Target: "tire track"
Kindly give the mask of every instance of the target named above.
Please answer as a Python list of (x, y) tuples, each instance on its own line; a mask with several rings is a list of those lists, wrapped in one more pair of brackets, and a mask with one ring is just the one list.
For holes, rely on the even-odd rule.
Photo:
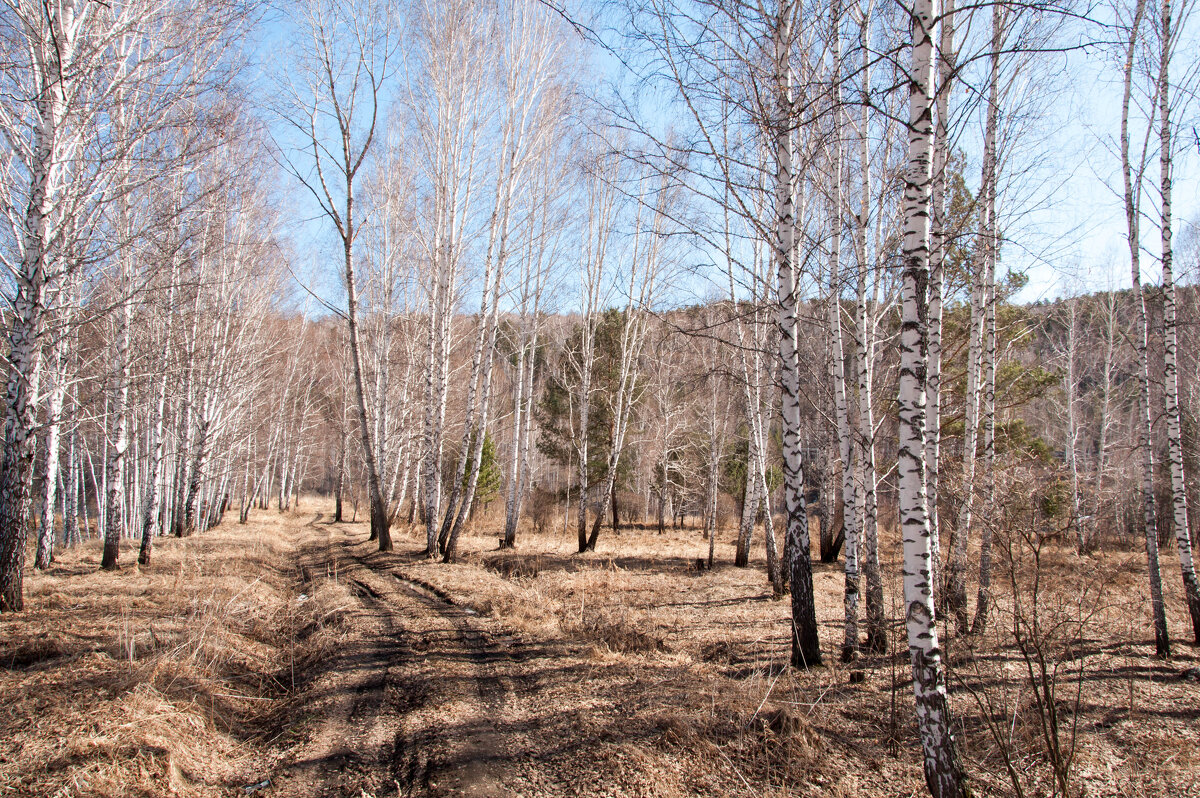
[(303, 712), (314, 720), (304, 742), (288, 753), (274, 774), (270, 796), (292, 797), (384, 795), (393, 752), (393, 730), (400, 721), (387, 696), (394, 691), (395, 668), (406, 661), (408, 653), (402, 628), (366, 570), (354, 557), (347, 558), (335, 539), (340, 536), (332, 526), (322, 525), (320, 513), (307, 525), (318, 533), (318, 538), (302, 550), (300, 569), (302, 581), (307, 584), (321, 578), (342, 581), (349, 587), (356, 603), (346, 613), (348, 632), (335, 655), (314, 674), (308, 674), (308, 685), (303, 694)]
[(316, 534), (301, 558), (300, 569), (306, 581), (334, 580), (347, 587), (356, 604), (348, 615), (349, 633), (335, 656), (307, 678), (304, 707), (313, 724), (305, 742), (290, 751), (266, 795), (293, 798), (324, 796), (370, 796), (507, 798), (531, 794), (530, 772), (540, 770), (530, 726), (521, 716), (539, 690), (538, 680), (526, 672), (535, 652), (514, 638), (489, 632), (489, 622), (436, 586), (397, 569), (413, 560), (373, 551), (352, 528), (322, 523), (319, 513), (308, 525)]

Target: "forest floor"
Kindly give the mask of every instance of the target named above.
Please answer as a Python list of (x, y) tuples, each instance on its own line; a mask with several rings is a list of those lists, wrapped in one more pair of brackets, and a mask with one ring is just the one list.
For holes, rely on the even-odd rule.
[[(817, 565), (815, 579), (825, 665), (802, 673), (788, 668), (788, 602), (772, 597), (760, 557), (747, 569), (732, 568), (732, 531), (719, 536), (716, 569), (697, 567), (708, 547), (698, 530), (603, 530), (598, 552), (576, 556), (570, 536), (523, 534), (516, 551), (497, 551), (494, 524), (462, 539), (462, 562), (448, 566), (424, 559), (418, 530), (395, 530), (396, 552), (379, 554), (367, 540), (365, 523), (330, 523), (330, 505), (307, 499), (299, 513), (258, 512), (250, 525), (228, 524), (195, 537), (159, 540), (151, 567), (100, 573), (98, 542), (62, 553), (49, 572), (29, 574), (25, 613), (0, 618), (0, 796), (446, 796), (919, 795), (924, 791), (901, 625), (892, 620), (892, 655), (865, 656), (850, 666), (835, 661), (842, 634), (841, 564)], [(1054, 777), (1043, 720), (1054, 714), (1070, 792), (1092, 796), (1200, 796), (1200, 670), (1200, 651), (1187, 643), (1177, 567), (1164, 551), (1163, 568), (1174, 647), (1171, 661), (1154, 660), (1143, 561), (1137, 551), (1112, 550), (1086, 558), (1016, 537), (1001, 539), (994, 620), (983, 636), (948, 640), (952, 702), (964, 760), (980, 794), (1013, 795), (1010, 772), (1026, 795), (1050, 794)], [(897, 544), (884, 540), (885, 606), (898, 617)]]

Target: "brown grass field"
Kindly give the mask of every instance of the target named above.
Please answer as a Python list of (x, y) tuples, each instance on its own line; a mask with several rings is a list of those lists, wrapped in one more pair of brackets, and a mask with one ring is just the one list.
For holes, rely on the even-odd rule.
[[(331, 506), (314, 497), (298, 513), (258, 512), (248, 526), (229, 523), (196, 537), (159, 540), (152, 566), (139, 570), (131, 541), (119, 574), (100, 572), (98, 541), (61, 553), (50, 572), (28, 574), (26, 612), (0, 618), (0, 796), (392, 796), (396, 795), (597, 796), (910, 796), (924, 793), (901, 626), (893, 624), (893, 655), (866, 656), (848, 667), (835, 660), (842, 634), (842, 565), (817, 565), (815, 581), (826, 663), (802, 673), (788, 669), (788, 603), (772, 596), (760, 556), (749, 569), (732, 568), (732, 530), (721, 533), (715, 570), (695, 567), (708, 548), (698, 529), (603, 531), (597, 553), (576, 556), (572, 537), (523, 531), (516, 551), (496, 552), (496, 524), (480, 521), (462, 543), (462, 562), (447, 566), (421, 558), (419, 530), (397, 529), (395, 553), (379, 554), (366, 541), (366, 523), (330, 525)], [(976, 789), (982, 795), (1027, 795), (1054, 795), (1056, 759), (1073, 796), (1200, 796), (1200, 682), (1180, 675), (1200, 663), (1190, 642), (1174, 551), (1163, 551), (1163, 573), (1175, 657), (1155, 660), (1142, 553), (1112, 549), (1084, 558), (1047, 542), (1035, 556), (1029, 541), (1000, 536), (993, 623), (982, 638), (949, 638), (950, 685), (961, 750)], [(882, 553), (888, 614), (899, 617), (898, 541), (886, 536)]]

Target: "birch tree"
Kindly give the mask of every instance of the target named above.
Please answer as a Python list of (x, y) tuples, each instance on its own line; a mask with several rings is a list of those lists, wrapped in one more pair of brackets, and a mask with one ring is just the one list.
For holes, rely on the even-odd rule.
[(371, 2), (355, 3), (348, 0), (319, 0), (308, 7), (300, 21), (296, 78), (290, 83), (288, 103), (280, 112), (301, 142), (287, 168), (314, 198), (320, 211), (333, 225), (342, 250), (343, 276), (347, 303), (344, 318), (347, 325), (362, 449), (366, 463), (372, 539), (378, 540), (379, 551), (391, 551), (392, 543), (373, 430), (368, 413), (359, 314), (359, 290), (354, 247), (361, 225), (356, 213), (356, 182), (374, 142), (383, 102), (381, 95), (391, 74), (396, 44), (386, 6)]
[(661, 185), (650, 191), (646, 183), (650, 178), (643, 176), (639, 178), (641, 186), (637, 195), (628, 249), (621, 253), (621, 286), (624, 304), (617, 333), (616, 388), (608, 398), (612, 423), (611, 442), (604, 473), (599, 509), (586, 541), (581, 540), (581, 552), (595, 550), (603, 520), (612, 503), (619, 462), (623, 452), (633, 408), (641, 391), (640, 362), (649, 327), (654, 300), (665, 269), (667, 226), (669, 218), (667, 208), (673, 194)]
[(924, 772), (927, 785), (933, 798), (956, 798), (969, 794), (953, 735), (934, 609), (934, 587), (931, 571), (931, 533), (926, 501), (925, 414), (927, 351), (925, 347), (929, 250), (930, 189), (932, 166), (932, 88), (936, 8), (932, 0), (915, 0), (911, 16), (911, 62), (906, 75), (909, 97), (908, 130), (908, 167), (904, 177), (904, 221), (899, 401), (899, 504), (904, 560), (902, 571), (906, 624), (912, 669), (918, 728), (924, 754)]
[[(14, 279), (8, 296), (12, 321), (9, 330), (10, 367), (5, 400), (5, 437), (0, 484), (0, 610), (21, 610), (26, 522), (30, 514), (35, 414), (34, 399), (38, 394), (48, 303), (71, 275), (103, 258), (105, 248), (99, 214), (128, 187), (114, 166), (179, 107), (201, 105), (201, 97), (222, 79), (224, 48), (236, 39), (240, 13), (223, 4), (201, 9), (162, 0), (110, 4), (6, 1), (7, 34), (3, 39), (4, 82), (0, 130), (14, 168), (4, 185), (3, 210), (13, 232), (14, 250), (3, 252), (4, 264)], [(128, 92), (153, 89), (153, 98), (123, 136), (113, 136), (113, 113)]]
[(422, 267), (426, 304), (426, 353), (420, 475), (421, 518), (426, 527), (426, 555), (437, 556), (443, 502), (442, 472), (454, 312), (460, 299), (479, 192), (485, 183), (481, 154), (487, 150), (483, 134), (492, 128), (494, 85), (490, 79), (495, 54), (485, 44), (495, 25), (494, 15), (483, 4), (470, 0), (444, 0), (418, 9), (413, 18), (414, 42), (406, 57), (408, 76), (405, 103), (414, 120), (418, 165), (424, 184), (426, 211), (422, 216)]
[(527, 228), (538, 200), (527, 192), (538, 160), (554, 156), (554, 139), (566, 130), (556, 123), (561, 117), (561, 101), (565, 99), (562, 48), (554, 20), (538, 5), (518, 0), (501, 8), (500, 24), (506, 30), (499, 57), (502, 70), (500, 136), (494, 180), (494, 197), (487, 232), (482, 299), (468, 391), (467, 416), (457, 472), (449, 494), (439, 542), (448, 562), (454, 556), (456, 540), (473, 505), (489, 420), (500, 304), (516, 226), (520, 226), (526, 235), (532, 234)]
[(782, 398), (784, 495), (787, 518), (787, 551), (792, 610), (792, 667), (807, 668), (821, 664), (820, 642), (818, 637), (811, 560), (811, 545), (804, 494), (804, 467), (801, 451), (801, 388), (797, 341), (798, 276), (794, 259), (796, 243), (792, 133), (795, 116), (792, 92), (792, 31), (800, 4), (784, 0), (776, 11), (772, 33), (774, 52), (771, 90), (775, 105), (772, 149), (775, 166), (775, 209), (776, 237), (774, 254), (778, 278), (778, 316)]
[(1168, 455), (1171, 484), (1172, 518), (1185, 593), (1195, 643), (1200, 643), (1200, 582), (1197, 578), (1188, 523), (1187, 488), (1184, 470), (1183, 441), (1179, 394), (1177, 308), (1173, 263), (1172, 196), (1173, 160), (1174, 156), (1172, 111), (1174, 99), (1187, 91), (1174, 93), (1170, 75), (1171, 62), (1179, 39), (1179, 22), (1186, 19), (1194, 4), (1184, 0), (1174, 7), (1171, 0), (1161, 0), (1157, 29), (1159, 50), (1156, 92), (1158, 104), (1160, 251), (1163, 303), (1164, 397)]
[(1141, 240), (1140, 229), (1142, 188), (1147, 162), (1146, 152), (1151, 138), (1152, 120), (1143, 139), (1141, 155), (1131, 151), (1131, 118), (1136, 59), (1146, 7), (1146, 0), (1136, 0), (1131, 21), (1125, 29), (1122, 108), (1120, 138), (1126, 235), (1130, 259), (1131, 283), (1137, 323), (1133, 340), (1139, 362), (1138, 447), (1141, 452), (1142, 479), (1141, 490), (1144, 541), (1148, 564), (1148, 574), (1157, 656), (1166, 659), (1171, 653), (1163, 600), (1158, 550), (1156, 511), (1153, 486), (1154, 478), (1154, 460), (1151, 411), (1149, 341), (1149, 324), (1141, 281)]
[(535, 174), (537, 200), (529, 221), (529, 232), (525, 253), (520, 260), (515, 289), (517, 317), (511, 345), (515, 353), (513, 374), (512, 437), (510, 448), (508, 474), (505, 490), (505, 528), (502, 548), (514, 548), (523, 501), (531, 483), (531, 442), (539, 345), (542, 341), (543, 303), (551, 277), (552, 263), (560, 253), (562, 235), (552, 234), (552, 223), (565, 221), (557, 203), (561, 200), (552, 187), (566, 183), (565, 162), (557, 168), (548, 160), (543, 160)]

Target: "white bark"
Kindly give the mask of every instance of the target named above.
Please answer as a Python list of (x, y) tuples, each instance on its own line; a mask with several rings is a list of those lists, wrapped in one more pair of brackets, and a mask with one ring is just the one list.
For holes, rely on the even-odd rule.
[(1146, 166), (1145, 149), (1137, 164), (1133, 161), (1130, 152), (1130, 113), (1134, 71), (1142, 21), (1145, 14), (1146, 0), (1137, 0), (1126, 44), (1120, 140), (1128, 249), (1130, 254), (1131, 283), (1137, 321), (1134, 342), (1139, 361), (1139, 399), (1137, 420), (1138, 442), (1142, 457), (1142, 479), (1143, 531), (1148, 564), (1148, 577), (1156, 642), (1156, 654), (1163, 659), (1171, 654), (1163, 600), (1158, 550), (1156, 513), (1153, 487), (1154, 463), (1151, 409), (1149, 349), (1149, 325), (1141, 282), (1140, 253), (1140, 213), (1142, 182)]
[(1197, 578), (1188, 523), (1187, 488), (1184, 470), (1182, 426), (1179, 399), (1177, 312), (1173, 262), (1172, 221), (1172, 177), (1173, 167), (1170, 64), (1176, 40), (1171, 0), (1161, 0), (1159, 30), (1160, 39), (1158, 82), (1160, 184), (1160, 230), (1163, 306), (1164, 370), (1164, 397), (1172, 502), (1172, 519), (1185, 594), (1195, 642), (1200, 644), (1200, 582)]
[(965, 779), (955, 748), (934, 610), (934, 587), (931, 571), (931, 533), (927, 508), (925, 461), (925, 407), (927, 364), (925, 346), (929, 243), (932, 125), (933, 30), (936, 10), (932, 0), (916, 0), (911, 19), (912, 60), (907, 75), (909, 94), (907, 170), (904, 179), (903, 224), (902, 324), (900, 345), (898, 478), (901, 532), (903, 539), (903, 582), (906, 624), (912, 668), (917, 723), (924, 754), (924, 774), (933, 798), (958, 798), (967, 794)]
[(840, 464), (844, 535), (844, 636), (841, 657), (845, 663), (854, 660), (858, 653), (858, 608), (860, 589), (859, 556), (860, 549), (855, 471), (849, 410), (841, 300), (842, 287), (841, 248), (843, 229), (843, 115), (841, 81), (841, 4), (835, 1), (831, 10), (831, 38), (833, 125), (830, 160), (832, 191), (830, 200), (829, 329), (831, 337), (831, 370), (834, 393), (834, 406)]
[(940, 515), (941, 385), (944, 269), (948, 245), (947, 216), (949, 188), (947, 169), (950, 154), (949, 137), (949, 105), (957, 64), (957, 54), (954, 43), (955, 29), (954, 0), (943, 0), (937, 63), (936, 112), (932, 199), (927, 353), (928, 357), (928, 371), (926, 391), (926, 462), (929, 516), (930, 520), (933, 582), (941, 585), (941, 559), (940, 548), (941, 532)]
[(797, 277), (794, 259), (796, 234), (794, 201), (793, 148), (792, 130), (794, 122), (791, 58), (795, 5), (786, 1), (779, 8), (773, 31), (773, 87), (775, 113), (771, 132), (775, 167), (775, 261), (777, 266), (780, 341), (783, 435), (783, 470), (787, 523), (788, 566), (792, 600), (792, 639), (791, 663), (793, 667), (806, 668), (822, 664), (817, 628), (807, 514), (804, 496), (804, 466), (801, 454), (801, 386), (797, 344)]

